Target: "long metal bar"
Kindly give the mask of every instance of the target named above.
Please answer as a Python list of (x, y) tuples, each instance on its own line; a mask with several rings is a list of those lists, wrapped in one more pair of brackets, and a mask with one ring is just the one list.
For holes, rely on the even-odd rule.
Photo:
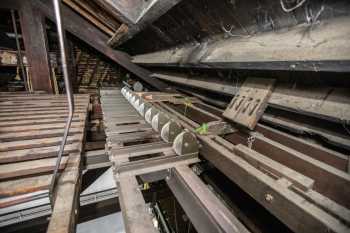
[(74, 112), (74, 98), (69, 78), (67, 65), (66, 54), (65, 38), (65, 34), (63, 30), (61, 17), (60, 6), (60, 0), (53, 0), (55, 15), (57, 28), (60, 47), (60, 51), (62, 67), (67, 98), (68, 99), (69, 111), (68, 118), (65, 127), (65, 129), (57, 159), (56, 164), (51, 182), (50, 189), (50, 199), (52, 207), (54, 205), (53, 198), (53, 194), (55, 186), (58, 170), (59, 169), (62, 156), (67, 139), (72, 120)]
[(28, 93), (28, 86), (26, 72), (24, 67), (22, 54), (21, 51), (21, 46), (20, 46), (18, 34), (16, 22), (15, 12), (12, 8), (11, 12), (11, 16), (13, 25), (13, 31), (14, 29), (16, 43), (17, 49), (17, 58), (20, 65), (23, 78), (25, 89)]

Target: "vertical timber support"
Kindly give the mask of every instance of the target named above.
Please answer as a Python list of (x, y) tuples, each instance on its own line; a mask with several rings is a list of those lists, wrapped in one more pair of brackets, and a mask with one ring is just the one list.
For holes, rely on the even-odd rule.
[(33, 91), (44, 91), (48, 93), (52, 93), (53, 89), (51, 83), (51, 75), (50, 62), (48, 50), (48, 45), (45, 24), (45, 17), (42, 15), (40, 10), (36, 8), (34, 4), (30, 1), (22, 1), (19, 7), (19, 11), (22, 33), (27, 58), (29, 66), (30, 67), (29, 72), (32, 81)]

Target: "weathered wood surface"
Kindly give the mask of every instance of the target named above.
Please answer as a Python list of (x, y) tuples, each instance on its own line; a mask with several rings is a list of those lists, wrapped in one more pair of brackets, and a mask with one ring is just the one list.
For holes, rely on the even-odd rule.
[[(31, 193), (43, 190), (48, 190), (51, 180), (53, 170), (56, 164), (57, 156), (63, 135), (65, 123), (68, 115), (67, 101), (66, 96), (60, 95), (56, 96), (52, 95), (38, 94), (4, 93), (0, 93), (0, 199), (11, 197), (14, 201), (5, 204), (8, 205), (24, 202), (30, 200)], [(69, 134), (60, 166), (61, 175), (58, 180), (54, 197), (55, 203), (51, 219), (50, 228), (50, 232), (55, 232), (51, 229), (57, 229), (57, 232), (71, 232), (75, 219), (72, 215), (76, 208), (76, 196), (79, 186), (81, 157), (85, 135), (85, 129), (90, 99), (90, 95), (76, 95), (75, 98), (77, 109), (74, 114), (72, 126)], [(19, 198), (24, 194), (29, 195), (29, 198)]]
[(258, 121), (263, 114), (267, 106), (267, 103), (273, 89), (275, 81), (274, 79), (256, 78), (247, 78), (238, 91), (226, 109), (223, 113), (223, 116), (237, 123), (245, 126), (250, 129), (254, 129)]

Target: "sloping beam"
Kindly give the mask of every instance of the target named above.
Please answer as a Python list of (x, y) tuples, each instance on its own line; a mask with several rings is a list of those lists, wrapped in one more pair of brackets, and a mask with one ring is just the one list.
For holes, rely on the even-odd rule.
[(45, 19), (41, 13), (39, 9), (32, 5), (31, 1), (23, 1), (20, 6), (19, 11), (20, 20), (21, 24), (21, 28), (24, 44), (26, 54), (29, 67), (29, 72), (32, 84), (33, 90), (36, 91), (44, 91), (48, 93), (52, 93), (53, 91), (51, 83), (51, 72), (49, 55), (48, 50), (48, 44), (46, 32)]
[(151, 66), (185, 67), (208, 68), (247, 69), (280, 70), (325, 71), (342, 72), (350, 72), (350, 37), (349, 16), (345, 16), (327, 20), (317, 25), (298, 25), (288, 30), (284, 30), (273, 32), (268, 32), (250, 36), (240, 36), (214, 40), (209, 43), (205, 42), (194, 46), (190, 44), (162, 51), (134, 56), (132, 61), (137, 64)]
[[(160, 90), (165, 90), (169, 87), (165, 83), (154, 78), (150, 77), (150, 72), (131, 62), (127, 54), (120, 51), (115, 50), (108, 46), (106, 42), (108, 38), (104, 33), (99, 30), (93, 25), (91, 24), (68, 7), (63, 5), (61, 6), (62, 11), (63, 25), (66, 30), (80, 39), (109, 58), (113, 61), (117, 63), (125, 68), (131, 72), (150, 85)], [(55, 21), (54, 16), (53, 7), (51, 1), (39, 0), (33, 0), (37, 6), (50, 20)]]
[(25, 50), (27, 58), (27, 64), (30, 68), (29, 70), (29, 74), (31, 78), (33, 89), (35, 91), (44, 91), (50, 93), (54, 92), (53, 91), (51, 83), (51, 73), (49, 56), (48, 51), (48, 45), (45, 25), (44, 18), (41, 13), (38, 9), (31, 1), (9, 0), (2, 0), (0, 5), (0, 9), (11, 9), (18, 10), (19, 12), (21, 27)]

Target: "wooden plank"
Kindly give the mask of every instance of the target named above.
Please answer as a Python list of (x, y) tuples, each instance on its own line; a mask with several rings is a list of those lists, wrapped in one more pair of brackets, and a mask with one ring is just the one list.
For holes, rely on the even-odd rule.
[(112, 36), (107, 42), (108, 45), (113, 46), (113, 45), (118, 43), (122, 38), (128, 34), (129, 28), (126, 24), (121, 24), (119, 28), (112, 34)]
[(114, 34), (112, 30), (111, 29), (107, 27), (101, 22), (96, 18), (84, 10), (79, 7), (74, 1), (68, 0), (64, 0), (63, 2), (79, 13), (81, 15), (93, 24), (98, 27), (98, 28), (111, 36)]
[[(55, 146), (43, 146), (36, 148), (25, 149), (17, 150), (10, 151), (0, 152), (0, 164), (7, 163), (24, 161), (51, 157), (56, 157), (58, 153), (59, 149), (59, 145)], [(70, 154), (68, 153), (73, 153), (79, 151), (80, 144), (77, 141), (76, 143), (66, 144), (63, 156)]]
[[(65, 124), (66, 123), (58, 123), (54, 124), (49, 124), (31, 125), (18, 126), (2, 127), (0, 130), (1, 133), (5, 133), (20, 132), (30, 131), (37, 130), (37, 131), (42, 130), (56, 129), (60, 129), (64, 128)], [(72, 122), (71, 127), (74, 128), (83, 128), (84, 124), (85, 123), (80, 121), (78, 122)]]
[(176, 166), (170, 170), (172, 170), (170, 177), (166, 181), (169, 187), (193, 224), (197, 232), (206, 233), (224, 232), (239, 233), (246, 233), (250, 232), (233, 214), (207, 186), (188, 166)]
[(2, 182), (0, 182), (0, 197), (7, 197), (19, 195), (38, 191), (48, 189), (51, 179), (52, 175), (48, 175), (44, 175), (32, 177), (24, 178), (13, 180)]
[(286, 166), (309, 177), (315, 181), (314, 190), (315, 190), (328, 197), (338, 203), (350, 209), (350, 175), (335, 168), (329, 165), (314, 159), (308, 156), (283, 145), (261, 136), (257, 136), (252, 146), (253, 149)]
[[(0, 134), (0, 141), (2, 142), (6, 142), (22, 140), (39, 139), (57, 137), (63, 136), (64, 130), (63, 128), (57, 128), (59, 129), (39, 130), (31, 130), (23, 132), (19, 132), (3, 133)], [(84, 129), (84, 128), (80, 127), (82, 128), (71, 127), (69, 131), (69, 136), (75, 135), (75, 134), (79, 133), (83, 133)]]
[(131, 233), (145, 233), (143, 232), (151, 233), (155, 233), (157, 232), (153, 224), (152, 219), (147, 206), (140, 190), (137, 182), (136, 177), (130, 176), (125, 176), (116, 179), (119, 192), (119, 201), (121, 208), (124, 221), (125, 231)]
[[(0, 121), (0, 127), (23, 126), (30, 125), (51, 124), (64, 123), (66, 122), (66, 118), (62, 117), (63, 118), (52, 118), (50, 117), (46, 119), (36, 119), (24, 120), (6, 121)], [(77, 122), (81, 121), (80, 118), (76, 117), (75, 116), (72, 120), (72, 122)], [(0, 137), (2, 136), (1, 134)]]
[[(50, 114), (55, 115), (56, 112), (56, 115), (61, 114), (66, 114), (66, 116), (68, 115), (68, 111), (64, 110), (59, 110), (53, 111), (47, 110), (43, 110), (41, 111), (34, 111), (18, 112), (14, 112), (4, 113), (0, 112), (0, 117), (22, 116), (35, 115), (46, 115)], [(79, 110), (79, 109), (74, 112), (76, 114), (80, 113), (84, 113), (86, 111), (82, 110)]]
[[(37, 148), (41, 147), (50, 146), (60, 145), (61, 141), (62, 141), (62, 137), (55, 137), (53, 138), (36, 139), (26, 140), (20, 141), (6, 142), (0, 144), (0, 152), (7, 152), (12, 150), (29, 149)], [(68, 136), (67, 140), (67, 144), (68, 144), (79, 141), (80, 134), (76, 134), (78, 135)]]
[(223, 116), (239, 124), (247, 127), (252, 130), (256, 125), (258, 121), (263, 114), (267, 106), (267, 102), (272, 92), (274, 85), (275, 81), (274, 79), (256, 78), (247, 78), (240, 88), (237, 94), (235, 95), (226, 109), (223, 113)]
[(255, 168), (247, 162), (224, 147), (216, 143), (208, 136), (200, 136), (199, 138), (202, 145), (200, 149), (200, 154), (202, 155), (240, 187), (262, 205), (266, 208), (280, 220), (296, 232), (302, 232), (309, 233), (329, 231), (341, 233), (345, 233), (349, 231), (348, 227), (342, 223), (336, 218), (317, 206), (309, 202), (305, 199), (288, 188), (278, 183), (272, 178)]
[(329, 149), (315, 143), (309, 142), (301, 138), (299, 138), (272, 128), (261, 124), (257, 124), (256, 130), (261, 133), (266, 137), (272, 140), (277, 141), (282, 144), (307, 155), (311, 157), (334, 167), (338, 169), (343, 171), (347, 171), (347, 167), (349, 158), (350, 157), (345, 155)]
[(74, 157), (78, 158), (74, 161), (70, 162), (74, 165), (70, 168), (66, 168), (61, 174), (59, 178), (57, 183), (54, 201), (54, 207), (49, 224), (47, 231), (48, 233), (52, 233), (75, 232), (75, 228), (76, 220), (78, 215), (79, 199), (79, 193), (81, 180), (80, 161), (80, 154), (77, 154), (73, 157), (69, 156), (69, 160), (73, 159)]
[[(45, 114), (39, 115), (35, 114), (35, 115), (15, 116), (17, 115), (11, 116), (0, 116), (0, 122), (10, 122), (22, 120), (27, 120), (46, 119), (51, 119), (56, 118), (67, 119), (67, 113), (54, 113), (54, 112), (52, 113)], [(85, 115), (81, 113), (76, 113), (72, 116), (75, 118), (79, 118), (80, 120), (80, 118)]]
[(236, 154), (244, 159), (256, 168), (268, 171), (279, 177), (285, 178), (295, 185), (297, 187), (305, 191), (310, 190), (313, 186), (315, 181), (281, 164), (276, 162), (261, 154), (260, 154), (253, 150), (240, 144), (234, 147), (234, 151)]
[[(45, 112), (57, 111), (68, 110), (68, 107), (64, 106), (60, 107), (52, 106), (42, 106), (38, 108), (33, 107), (31, 108), (8, 108), (8, 107), (1, 109), (0, 107), (1, 112), (4, 113), (16, 113), (33, 112), (42, 112), (47, 111)], [(86, 106), (77, 106), (76, 105), (75, 110), (80, 111), (86, 109)]]
[[(21, 162), (10, 164), (4, 164), (0, 165), (0, 180), (8, 179), (12, 179), (17, 177), (21, 177), (29, 175), (41, 174), (46, 173), (52, 172), (55, 166), (57, 158), (45, 158), (47, 159), (42, 159), (38, 160)], [(60, 170), (64, 169), (67, 165), (68, 157), (66, 156), (65, 155), (62, 159), (61, 163)]]
[(35, 91), (44, 91), (48, 93), (52, 93), (53, 91), (51, 84), (51, 74), (49, 57), (48, 50), (48, 43), (46, 34), (45, 19), (42, 14), (40, 10), (32, 4), (32, 1), (22, 1), (20, 5), (19, 13), (24, 44), (26, 54), (29, 66), (30, 67), (29, 72), (34, 92)]
[(307, 30), (308, 25), (297, 25), (286, 30), (274, 31), (263, 33), (245, 38), (235, 36), (227, 38), (218, 38), (208, 43), (199, 43), (194, 45), (190, 43), (183, 46), (146, 54), (136, 55), (133, 60), (136, 64), (147, 66), (168, 67), (187, 67), (198, 68), (209, 67), (212, 69), (237, 69), (274, 70), (288, 70), (309, 71), (350, 72), (350, 53), (349, 55), (350, 46), (347, 42), (350, 38), (350, 29), (348, 26), (349, 16), (337, 17), (327, 20), (327, 24), (317, 28), (312, 31), (315, 40), (307, 42), (303, 44), (303, 49), (296, 50), (302, 37), (299, 32), (302, 30)]

